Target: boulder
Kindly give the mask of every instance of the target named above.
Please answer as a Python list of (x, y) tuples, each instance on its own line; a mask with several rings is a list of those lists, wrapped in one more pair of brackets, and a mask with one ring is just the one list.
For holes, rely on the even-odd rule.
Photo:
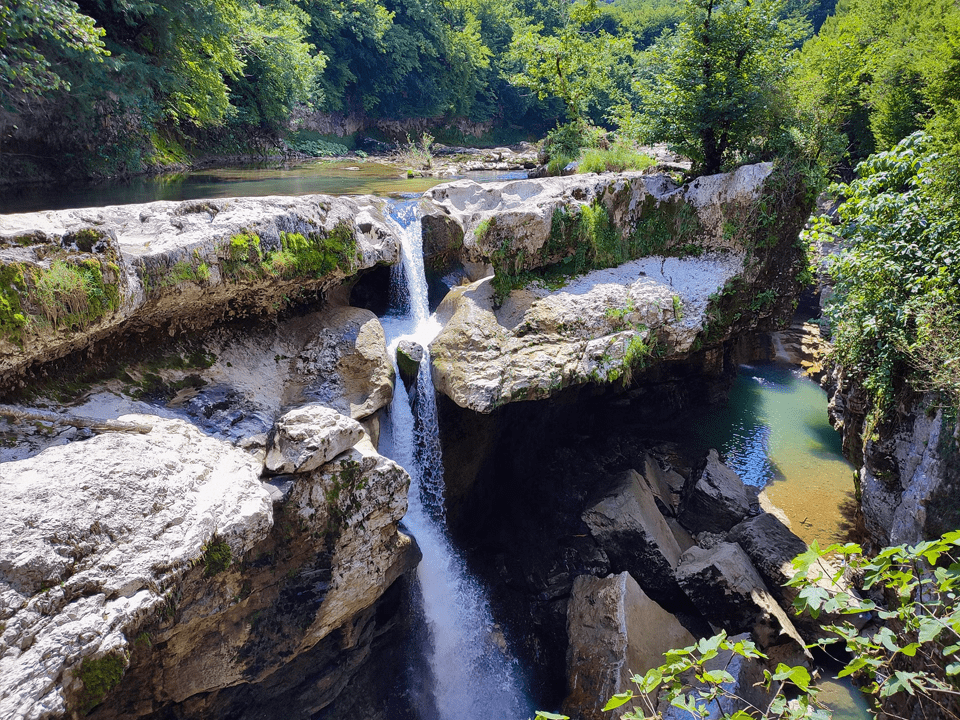
[(444, 327), (430, 346), (436, 388), (462, 407), (486, 414), (509, 402), (547, 398), (572, 385), (623, 380), (647, 361), (654, 348), (665, 358), (689, 351), (704, 324), (710, 294), (738, 271), (740, 260), (719, 255), (693, 258), (648, 258), (629, 262), (615, 269), (598, 270), (570, 280), (562, 289), (551, 289), (535, 283), (513, 293), (495, 310), (495, 292), (488, 277), (450, 291), (437, 310)]
[[(485, 414), (509, 402), (547, 398), (570, 386), (630, 381), (634, 373), (657, 361), (676, 359), (790, 312), (786, 298), (797, 292), (794, 265), (801, 260), (794, 242), (807, 214), (802, 202), (784, 210), (774, 237), (755, 238), (751, 218), (773, 167), (763, 163), (722, 175), (700, 178), (679, 189), (668, 177), (632, 173), (589, 175), (483, 184), (464, 180), (436, 187), (424, 195), (425, 234), (435, 226), (456, 224), (464, 231), (460, 259), (465, 266), (494, 267), (493, 279), (470, 275), (475, 284), (452, 291), (440, 313), (449, 321), (431, 345), (436, 387), (460, 406)], [(748, 299), (772, 291), (776, 301), (757, 310)], [(588, 267), (618, 266), (579, 275), (569, 266), (584, 264)], [(549, 282), (535, 278), (534, 272), (550, 268)]]
[(318, 405), (310, 405), (292, 410), (279, 419), (265, 459), (265, 466), (268, 471), (280, 474), (309, 472), (328, 462), (357, 443), (364, 435), (363, 427), (357, 421), (347, 417), (330, 408)]
[(751, 499), (742, 481), (734, 471), (722, 463), (716, 450), (712, 449), (708, 454), (702, 467), (694, 473), (684, 487), (679, 516), (680, 522), (694, 534), (704, 532), (725, 533), (750, 513)]
[(645, 595), (628, 572), (603, 578), (581, 576), (575, 579), (567, 613), (567, 623), (569, 642), (567, 658), (568, 695), (564, 703), (565, 712), (582, 720), (601, 720), (610, 716), (601, 710), (607, 700), (616, 693), (635, 688), (629, 679), (636, 673), (642, 674), (664, 662), (663, 653), (670, 649), (692, 645), (695, 640), (675, 617)]
[(0, 265), (10, 277), (36, 276), (83, 267), (88, 274), (86, 284), (95, 290), (65, 317), (63, 309), (45, 302), (23, 281), (11, 284), (5, 302), (23, 319), (0, 332), (0, 377), (18, 372), (32, 363), (54, 359), (102, 340), (110, 334), (159, 327), (174, 333), (206, 328), (226, 318), (255, 314), (274, 314), (296, 297), (332, 288), (363, 269), (399, 261), (399, 242), (383, 213), (384, 199), (314, 196), (240, 198), (153, 203), (4, 215), (0, 219)]
[(664, 471), (652, 455), (647, 454), (643, 460), (643, 467), (641, 474), (653, 493), (659, 509), (664, 515), (669, 517), (675, 515), (684, 482), (682, 476), (672, 470)]
[(319, 327), (315, 335), (299, 352), (292, 362), (293, 373), (300, 386), (298, 397), (306, 401), (318, 402), (356, 420), (364, 419), (388, 404), (392, 398), (395, 370), (387, 349), (383, 328), (376, 316), (368, 310), (345, 306), (329, 308), (321, 313), (317, 321)]
[(420, 365), (424, 356), (424, 350), (422, 346), (413, 341), (404, 339), (399, 342), (396, 351), (397, 367), (401, 378), (408, 392), (416, 383), (419, 372)]
[(616, 478), (611, 487), (583, 513), (582, 518), (594, 538), (610, 559), (612, 571), (628, 571), (644, 589), (660, 602), (668, 602), (683, 596), (673, 572), (681, 556), (681, 550), (663, 515), (659, 511), (653, 494), (642, 476), (634, 470), (629, 470)]
[(0, 494), (4, 510), (0, 517), (0, 657), (0, 716), (7, 718), (45, 718), (65, 715), (70, 707), (85, 707), (92, 690), (84, 687), (83, 662), (90, 668), (110, 665), (123, 672), (141, 625), (164, 609), (169, 600), (165, 595), (194, 564), (218, 569), (255, 546), (269, 534), (274, 519), (267, 493), (260, 483), (260, 466), (241, 449), (209, 437), (185, 422), (142, 416), (124, 417), (151, 423), (154, 429), (146, 435), (111, 433), (47, 450), (34, 457), (0, 465)]
[(732, 633), (749, 632), (768, 655), (774, 653), (780, 658), (808, 657), (809, 653), (803, 649), (805, 644), (789, 617), (776, 601), (741, 547), (735, 543), (722, 543), (711, 549), (693, 547), (684, 554), (676, 571), (677, 580), (690, 600), (711, 623)]
[[(763, 513), (743, 521), (733, 528), (728, 535), (729, 541), (738, 543), (748, 556), (771, 592), (783, 608), (789, 611), (800, 592), (798, 588), (785, 586), (796, 575), (791, 560), (807, 550), (806, 544), (789, 530), (774, 514)], [(793, 616), (793, 622), (804, 637), (812, 642), (832, 635), (823, 629), (824, 624), (837, 623), (847, 620), (860, 627), (867, 621), (867, 614), (855, 615), (842, 615), (834, 613), (822, 613), (816, 620), (807, 615)], [(835, 583), (830, 579), (839, 570), (830, 559), (823, 559), (820, 566), (811, 567), (808, 575), (811, 579), (818, 578), (816, 584), (829, 592), (843, 592), (852, 596), (854, 604), (858, 602), (858, 593), (842, 575)]]

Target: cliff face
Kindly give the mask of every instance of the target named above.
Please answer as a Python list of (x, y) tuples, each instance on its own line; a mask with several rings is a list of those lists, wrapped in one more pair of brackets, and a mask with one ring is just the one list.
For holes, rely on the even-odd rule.
[[(400, 663), (407, 585), (419, 555), (400, 529), (409, 477), (376, 451), (381, 410), (391, 399), (394, 379), (381, 325), (371, 311), (347, 305), (347, 291), (362, 270), (399, 261), (398, 241), (378, 199), (309, 197), (168, 203), (0, 217), (0, 388), (35, 383), (33, 403), (48, 408), (69, 395), (58, 424), (0, 421), (0, 501), (11, 510), (0, 517), (0, 714), (17, 718), (75, 717), (122, 718), (353, 716), (401, 718), (403, 710), (384, 710), (394, 689), (383, 674)], [(763, 164), (675, 188), (667, 178), (636, 175), (563, 178), (477, 186), (456, 182), (427, 196), (424, 243), (436, 265), (460, 263), (473, 281), (451, 292), (438, 313), (446, 325), (432, 348), (437, 386), (458, 404), (445, 403), (446, 433), (467, 429), (459, 444), (447, 442), (451, 498), (474, 496), (474, 515), (494, 502), (495, 486), (472, 488), (493, 449), (523, 459), (521, 424), (538, 409), (513, 401), (555, 398), (558, 426), (576, 427), (559, 416), (610, 418), (610, 407), (623, 401), (624, 416), (648, 418), (715, 388), (735, 364), (738, 336), (788, 316), (802, 272), (796, 234), (806, 213), (804, 189), (788, 172)], [(574, 574), (608, 565), (576, 531), (568, 567), (550, 569), (549, 627)], [(110, 420), (130, 413), (145, 433), (91, 433), (70, 427), (67, 413)], [(91, 356), (118, 356), (111, 374), (80, 382), (66, 371)], [(361, 677), (371, 693), (362, 702), (341, 690)], [(568, 504), (578, 513), (594, 482), (592, 473)]]
[(0, 293), (0, 376), (7, 376), (124, 333), (160, 328), (171, 335), (206, 328), (218, 322), (246, 315), (270, 314), (332, 288), (365, 268), (398, 262), (398, 243), (381, 212), (384, 201), (370, 197), (359, 199), (307, 196), (295, 198), (239, 198), (223, 200), (168, 202), (0, 216), (0, 271), (4, 280)]
[(957, 421), (934, 394), (906, 395), (893, 417), (871, 429), (866, 426), (870, 408), (864, 391), (846, 376), (842, 368), (835, 368), (828, 381), (830, 419), (835, 428), (842, 433), (844, 452), (858, 468), (858, 491), (865, 528), (878, 546), (919, 543), (960, 527), (960, 439)]

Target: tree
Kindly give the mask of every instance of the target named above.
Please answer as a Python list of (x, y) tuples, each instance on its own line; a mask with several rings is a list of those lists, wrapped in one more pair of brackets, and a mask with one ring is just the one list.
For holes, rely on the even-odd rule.
[(77, 4), (68, 0), (6, 0), (0, 7), (0, 100), (7, 104), (24, 97), (43, 95), (53, 91), (70, 89), (69, 79), (65, 77), (57, 63), (69, 61), (73, 63), (100, 62), (106, 53), (102, 38), (104, 30), (96, 26), (95, 20), (81, 13)]
[(684, 20), (672, 31), (667, 31), (640, 58), (640, 72), (634, 84), (635, 101), (617, 111), (621, 128), (646, 143), (665, 142), (675, 151), (690, 158), (698, 171), (711, 174), (768, 150), (784, 137), (790, 112), (782, 87), (791, 66), (794, 44), (805, 30), (800, 24), (784, 20), (782, 0), (684, 0)]
[(514, 36), (511, 54), (523, 68), (511, 78), (514, 84), (534, 91), (541, 100), (551, 97), (558, 97), (564, 104), (568, 121), (578, 127), (586, 123), (591, 108), (615, 92), (617, 74), (631, 66), (632, 52), (632, 40), (629, 36), (615, 37), (602, 30), (594, 30), (592, 25), (601, 15), (595, 0), (579, 0), (571, 4), (562, 1), (551, 8), (557, 16), (553, 33), (545, 32), (543, 23), (530, 24)]

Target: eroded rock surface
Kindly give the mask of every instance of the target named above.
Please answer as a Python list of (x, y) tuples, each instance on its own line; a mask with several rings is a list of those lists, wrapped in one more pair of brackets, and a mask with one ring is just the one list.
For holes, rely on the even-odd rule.
[(330, 408), (318, 405), (300, 407), (287, 413), (278, 420), (274, 437), (266, 455), (265, 468), (274, 473), (288, 473), (309, 472), (326, 463), (355, 445), (363, 436), (364, 432), (360, 423), (345, 416)]
[(547, 398), (567, 386), (618, 379), (631, 370), (634, 362), (655, 354), (662, 359), (688, 351), (702, 327), (710, 294), (740, 270), (740, 262), (726, 255), (691, 259), (651, 258), (634, 261), (613, 269), (593, 271), (557, 290), (532, 285), (511, 295), (498, 310), (494, 306), (494, 290), (489, 277), (451, 290), (437, 312), (446, 325), (430, 346), (436, 388), (463, 407), (486, 413), (510, 401)]
[(55, 717), (84, 705), (82, 685), (78, 678), (81, 661), (112, 657), (126, 658), (140, 625), (164, 608), (167, 593), (204, 554), (214, 535), (230, 549), (220, 551), (240, 557), (268, 535), (273, 521), (270, 503), (259, 479), (260, 467), (245, 452), (205, 435), (183, 421), (134, 416), (155, 426), (148, 435), (110, 433), (49, 450), (23, 461), (0, 464), (0, 480), (4, 509), (0, 521), (0, 620), (4, 628), (0, 642), (0, 715), (7, 718)]
[(466, 180), (440, 186), (425, 194), (424, 245), (446, 255), (456, 251), (474, 284), (453, 289), (439, 309), (445, 327), (431, 345), (436, 387), (460, 405), (484, 413), (512, 401), (547, 398), (572, 385), (625, 381), (657, 360), (674, 360), (696, 349), (784, 315), (798, 286), (796, 237), (806, 216), (806, 201), (795, 186), (780, 198), (791, 198), (776, 229), (763, 226), (756, 207), (772, 175), (772, 166), (763, 163), (721, 175), (700, 178), (681, 188), (664, 176), (629, 173), (547, 178), (480, 185)]
[[(0, 263), (9, 277), (3, 293), (12, 313), (0, 319), (0, 374), (9, 374), (37, 361), (47, 361), (86, 346), (121, 328), (168, 327), (171, 332), (207, 327), (221, 319), (252, 313), (272, 313), (302, 295), (330, 288), (363, 269), (399, 261), (399, 245), (382, 213), (383, 200), (371, 197), (343, 198), (318, 196), (241, 198), (143, 204), (7, 215), (0, 217)], [(97, 293), (76, 297), (64, 306), (45, 298), (40, 287), (56, 274), (74, 276), (86, 272), (88, 287), (100, 287)]]
[(722, 463), (716, 450), (711, 448), (700, 470), (694, 474), (684, 487), (679, 517), (682, 524), (693, 533), (707, 532), (714, 533), (724, 533), (745, 518), (750, 512), (751, 499), (740, 477), (731, 469)]

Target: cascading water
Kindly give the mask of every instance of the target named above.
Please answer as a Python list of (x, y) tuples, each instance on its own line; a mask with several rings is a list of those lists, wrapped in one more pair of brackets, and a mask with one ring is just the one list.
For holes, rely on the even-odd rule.
[(404, 524), (416, 539), (424, 556), (417, 570), (427, 634), (424, 645), (433, 682), (431, 708), (424, 708), (423, 715), (434, 714), (440, 720), (523, 720), (534, 715), (517, 662), (507, 653), (505, 641), (493, 622), (482, 588), (471, 576), (447, 537), (443, 505), (443, 478), (434, 387), (432, 383), (428, 345), (440, 330), (439, 322), (429, 314), (417, 202), (397, 204), (391, 217), (397, 222), (402, 240), (403, 266), (394, 274), (393, 283), (407, 286), (391, 313), (382, 320), (391, 354), (402, 339), (413, 340), (425, 349), (413, 395), (414, 404), (399, 379), (381, 438), (380, 451), (403, 466), (412, 478)]

